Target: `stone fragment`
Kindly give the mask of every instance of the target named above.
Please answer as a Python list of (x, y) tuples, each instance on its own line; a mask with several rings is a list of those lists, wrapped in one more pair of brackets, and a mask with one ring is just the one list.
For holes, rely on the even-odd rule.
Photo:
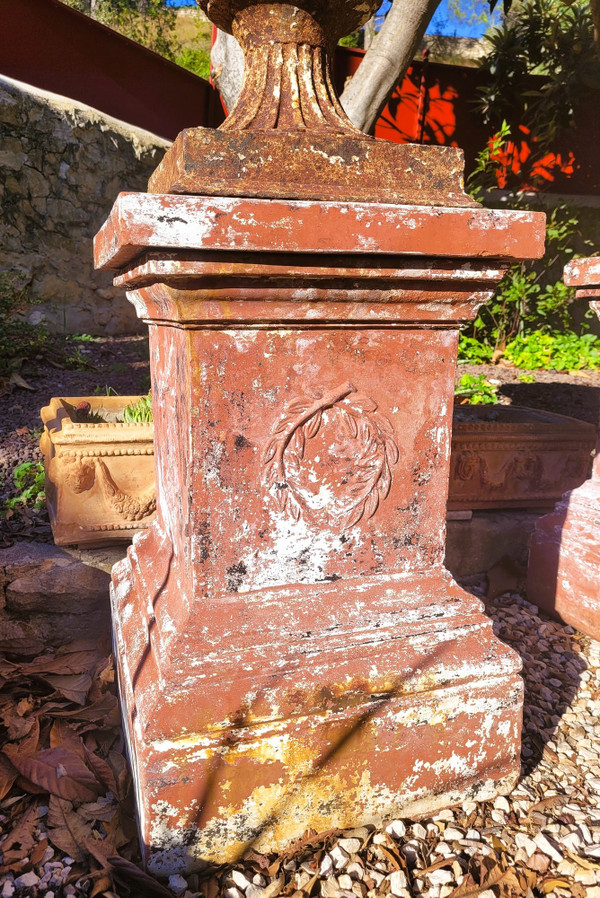
[(346, 854), (351, 855), (356, 853), (360, 850), (361, 846), (361, 840), (357, 838), (340, 838), (337, 843), (338, 846), (343, 849)]
[(248, 887), (245, 892), (245, 898), (264, 898), (266, 890), (264, 887), (251, 883)]
[(563, 856), (557, 848), (544, 834), (540, 832), (533, 839), (537, 847), (541, 851), (557, 863), (563, 859)]
[(399, 839), (403, 838), (406, 833), (406, 826), (402, 820), (395, 820), (390, 823), (386, 828), (386, 832), (390, 833), (394, 838)]
[(247, 876), (241, 871), (234, 869), (231, 873), (231, 878), (235, 886), (245, 891), (251, 883)]
[(187, 881), (180, 875), (176, 874), (169, 877), (168, 884), (169, 889), (174, 892), (175, 895), (181, 895), (187, 890), (188, 886)]
[(319, 874), (322, 876), (327, 876), (333, 872), (334, 867), (334, 863), (330, 853), (324, 855), (319, 868)]
[(15, 878), (14, 884), (17, 890), (20, 889), (33, 888), (39, 881), (40, 877), (34, 872), (30, 871)]
[[(340, 843), (338, 842), (331, 850), (329, 854), (336, 870), (342, 869), (348, 862), (349, 858), (349, 854), (342, 848)], [(354, 842), (354, 841), (358, 842), (358, 840), (348, 840)], [(360, 847), (360, 843), (358, 843), (358, 847)]]
[(346, 868), (347, 873), (352, 877), (359, 880), (363, 880), (365, 873), (364, 868), (361, 863), (355, 861), (351, 861)]
[(450, 870), (444, 868), (440, 868), (429, 873), (428, 875), (430, 883), (434, 885), (445, 885), (453, 881), (453, 876)]
[(444, 834), (444, 838), (449, 841), (456, 840), (460, 840), (464, 838), (464, 833), (455, 827), (450, 826), (445, 829)]
[(388, 877), (390, 892), (395, 895), (400, 895), (407, 889), (408, 881), (405, 873), (401, 870), (396, 870)]
[(0, 572), (3, 577), (6, 612), (11, 618), (0, 620), (0, 650), (16, 653), (33, 654), (41, 651), (45, 645), (57, 645), (87, 636), (92, 628), (100, 635), (109, 632), (109, 593), (110, 577), (107, 573), (77, 559), (65, 550), (52, 545), (18, 542), (9, 549), (0, 551)]
[(518, 847), (524, 849), (524, 850), (528, 856), (532, 855), (536, 849), (536, 845), (535, 841), (528, 836), (525, 832), (517, 832), (515, 835), (515, 842)]
[(320, 893), (323, 898), (341, 898), (341, 890), (334, 879), (329, 879), (320, 883)]

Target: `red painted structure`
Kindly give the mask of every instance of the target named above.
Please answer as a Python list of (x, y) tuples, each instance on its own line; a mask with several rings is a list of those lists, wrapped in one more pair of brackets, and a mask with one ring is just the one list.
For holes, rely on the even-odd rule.
[[(413, 63), (376, 123), (374, 136), (400, 143), (412, 142), (460, 147), (465, 151), (467, 175), (472, 168), (474, 160), (491, 135), (476, 111), (479, 90), (486, 82), (486, 73), (476, 68), (429, 62), (425, 59)], [(508, 148), (509, 152), (500, 159), (498, 187), (512, 186), (517, 175), (520, 188), (543, 186), (550, 192), (572, 194), (600, 195), (600, 175), (597, 152), (600, 141), (600, 118), (597, 111), (598, 95), (591, 92), (578, 109), (576, 126), (558, 141), (554, 152), (532, 162), (535, 157), (535, 148), (525, 127), (513, 124), (513, 135), (518, 135)], [(365, 53), (361, 49), (339, 48), (336, 58), (336, 77), (338, 88), (356, 71)], [(531, 76), (531, 89), (538, 88), (543, 79)]]
[(42, 89), (66, 96), (168, 139), (173, 139), (184, 128), (202, 124), (216, 127), (224, 119), (217, 93), (206, 81), (56, 0), (0, 0), (0, 18), (3, 32), (0, 44), (0, 73)]

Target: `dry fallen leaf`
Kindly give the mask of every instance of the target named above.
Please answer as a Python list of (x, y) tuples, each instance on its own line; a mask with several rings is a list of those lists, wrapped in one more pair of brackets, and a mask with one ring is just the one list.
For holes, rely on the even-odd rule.
[(71, 802), (52, 795), (50, 799), (47, 823), (49, 839), (55, 846), (78, 861), (83, 861), (87, 855), (84, 846), (87, 839), (92, 837), (91, 825), (75, 812)]
[(100, 795), (102, 790), (94, 775), (74, 750), (63, 747), (46, 749), (29, 756), (22, 756), (17, 747), (6, 746), (5, 752), (20, 774), (33, 785), (58, 797), (73, 801), (86, 802), (92, 801)]

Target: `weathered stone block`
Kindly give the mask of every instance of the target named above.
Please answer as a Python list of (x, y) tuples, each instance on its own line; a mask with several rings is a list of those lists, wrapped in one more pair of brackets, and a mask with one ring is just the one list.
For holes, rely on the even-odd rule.
[(108, 632), (109, 620), (109, 574), (96, 566), (84, 563), (64, 550), (45, 544), (17, 542), (11, 548), (0, 551), (0, 593), (3, 610), (0, 620), (0, 650), (15, 654), (34, 654), (47, 645), (55, 646), (81, 638), (104, 638)]

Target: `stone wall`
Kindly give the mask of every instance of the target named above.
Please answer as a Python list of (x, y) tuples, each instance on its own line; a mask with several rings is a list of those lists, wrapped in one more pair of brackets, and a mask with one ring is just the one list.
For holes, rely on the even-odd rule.
[(162, 157), (168, 142), (154, 135), (123, 123), (84, 105), (9, 79), (0, 79), (0, 272), (10, 272), (27, 285), (31, 303), (28, 317), (33, 324), (44, 320), (52, 330), (73, 333), (110, 334), (138, 332), (138, 321), (123, 292), (112, 287), (110, 274), (93, 272), (92, 239), (109, 212), (116, 196), (121, 190), (145, 190), (147, 179)]

